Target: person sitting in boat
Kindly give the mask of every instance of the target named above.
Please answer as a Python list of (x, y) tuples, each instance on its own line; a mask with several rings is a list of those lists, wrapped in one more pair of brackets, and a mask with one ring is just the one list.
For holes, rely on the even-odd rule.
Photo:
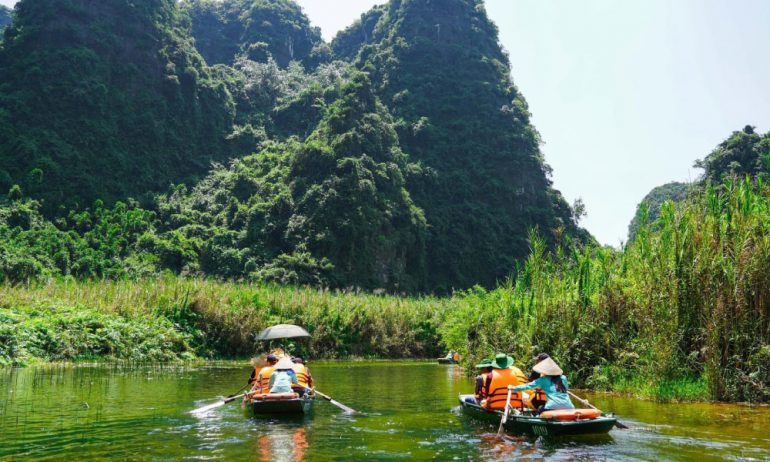
[[(485, 385), (489, 376), (491, 376), (493, 369), (493, 363), (491, 359), (484, 359), (474, 367), (481, 370), (479, 375), (475, 378), (475, 390), (474, 395), (476, 404), (481, 403), (486, 398)], [(469, 398), (466, 399), (469, 401), (474, 398)]]
[[(538, 388), (537, 389), (529, 391), (530, 399), (526, 404), (531, 408), (536, 410), (545, 405), (548, 399), (542, 389)], [(546, 353), (540, 353), (533, 359), (535, 364), (539, 363), (551, 357)], [(541, 374), (533, 370), (532, 370), (528, 378), (527, 382), (533, 382), (539, 378), (540, 378)]]
[(272, 354), (267, 355), (263, 354), (256, 358), (253, 358), (251, 362), (254, 368), (251, 372), (248, 383), (253, 386), (257, 381), (258, 376), (261, 370), (266, 367), (270, 367), (274, 366), (278, 359)]
[(272, 354), (268, 354), (265, 358), (259, 357), (252, 362), (254, 368), (249, 379), (249, 382), (253, 387), (252, 391), (255, 391), (254, 388), (260, 388), (261, 382), (260, 374), (267, 377), (269, 380), (269, 375), (272, 371), (273, 366), (278, 362), (278, 358)]
[(292, 360), (294, 364), (293, 369), (297, 377), (298, 384), (292, 388), (302, 396), (313, 387), (313, 380), (309, 370), (305, 364), (304, 359), (300, 357), (294, 357)]
[(251, 392), (254, 393), (268, 393), (269, 389), (269, 380), (279, 359), (276, 355), (270, 353), (267, 357), (268, 366), (259, 369), (261, 370), (257, 373), (257, 377)]
[(549, 410), (555, 410), (576, 409), (570, 399), (568, 392), (568, 381), (562, 370), (552, 358), (548, 357), (534, 366), (533, 371), (541, 375), (535, 380), (525, 384), (510, 388), (514, 392), (522, 392), (526, 390), (539, 388), (543, 390), (547, 399), (546, 403), (537, 409), (537, 413)]
[[(526, 382), (526, 377), (522, 371), (513, 365), (515, 360), (504, 353), (496, 354), (494, 362), (492, 364), (493, 369), (491, 373), (487, 375), (484, 387), (485, 398), (481, 401), (481, 405), (488, 409), (505, 409), (509, 386), (515, 386)], [(523, 401), (522, 396), (518, 393), (512, 393), (510, 403), (515, 408), (519, 408), (523, 407)]]
[(289, 357), (285, 356), (276, 363), (274, 372), (270, 376), (268, 384), (269, 394), (286, 393), (293, 393), (292, 384), (298, 384), (297, 376), (294, 371), (294, 364)]

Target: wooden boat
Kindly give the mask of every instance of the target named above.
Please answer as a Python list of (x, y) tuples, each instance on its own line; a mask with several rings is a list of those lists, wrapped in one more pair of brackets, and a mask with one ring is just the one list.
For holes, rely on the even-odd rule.
[[(612, 429), (617, 420), (614, 416), (604, 414), (598, 418), (569, 420), (548, 419), (538, 416), (522, 414), (518, 416), (510, 412), (504, 429), (514, 434), (526, 434), (540, 436), (568, 436), (594, 434), (606, 434)], [(473, 399), (473, 395), (460, 395), (459, 399), (461, 403), (463, 412), (469, 415), (498, 425), (504, 413), (500, 410), (487, 410), (474, 402), (467, 402), (466, 398)]]
[(246, 401), (246, 407), (247, 413), (253, 415), (282, 415), (291, 414), (298, 415), (307, 414), (311, 411), (315, 396), (310, 394), (300, 397), (295, 393), (287, 393), (283, 394), (273, 394), (257, 395)]

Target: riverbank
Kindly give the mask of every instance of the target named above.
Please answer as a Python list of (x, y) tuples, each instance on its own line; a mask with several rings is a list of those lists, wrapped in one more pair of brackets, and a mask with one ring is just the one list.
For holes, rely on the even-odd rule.
[[(578, 335), (570, 344), (576, 350), (563, 352), (559, 343), (545, 345), (538, 334), (551, 324), (538, 323), (536, 318), (519, 315), (515, 329), (510, 315), (519, 309), (516, 288), (508, 286), (492, 291), (476, 289), (446, 298), (409, 298), (286, 287), (208, 281), (167, 276), (153, 281), (90, 281), (56, 280), (22, 286), (0, 285), (0, 365), (21, 366), (52, 362), (115, 361), (144, 362), (171, 362), (210, 358), (248, 358), (258, 350), (253, 335), (268, 325), (284, 322), (301, 324), (313, 333), (312, 339), (294, 342), (304, 355), (316, 359), (351, 358), (436, 358), (449, 347), (462, 352), (466, 367), (481, 356), (504, 350), (513, 353), (519, 366), (526, 369), (534, 352), (549, 351), (562, 361), (574, 385), (590, 389), (610, 391), (663, 401), (712, 401), (707, 377), (650, 377), (650, 367), (623, 371), (634, 357), (631, 344), (612, 361), (594, 346), (590, 355), (581, 350), (588, 343)], [(525, 330), (527, 320), (533, 323), (529, 332)]]
[(0, 365), (24, 365), (38, 362), (90, 360), (96, 358), (139, 361), (162, 361), (185, 360), (197, 357), (210, 358), (249, 357), (257, 348), (253, 336), (267, 326), (284, 322), (300, 324), (312, 332), (313, 338), (294, 342), (304, 353), (315, 358), (375, 357), (380, 358), (415, 358), (436, 357), (443, 350), (438, 332), (438, 320), (447, 308), (447, 301), (435, 298), (403, 298), (302, 288), (236, 283), (226, 283), (169, 276), (151, 280), (92, 281), (54, 280), (26, 285), (0, 285)]
[[(254, 341), (254, 334), (269, 325), (282, 322), (300, 323), (313, 333), (313, 339), (294, 342), (307, 356), (316, 359), (345, 358), (436, 358), (450, 346), (462, 352), (466, 365), (497, 350), (513, 352), (520, 367), (527, 369), (529, 356), (538, 351), (551, 351), (563, 360), (571, 380), (575, 385), (591, 389), (611, 391), (662, 401), (712, 401), (706, 377), (652, 378), (643, 369), (621, 374), (623, 362), (609, 363), (605, 357), (577, 356), (575, 351), (566, 354), (533, 340), (538, 337), (518, 328), (519, 336), (506, 333), (510, 321), (500, 309), (510, 305), (511, 288), (489, 292), (479, 289), (444, 298), (403, 298), (379, 295), (331, 292), (321, 290), (206, 281), (165, 276), (159, 280), (136, 281), (83, 281), (61, 280), (22, 286), (0, 286), (0, 365), (22, 366), (53, 362), (113, 361), (146, 362), (171, 362), (210, 358), (249, 358), (258, 348)], [(575, 357), (594, 363), (604, 361), (605, 365), (580, 368), (575, 364)], [(466, 343), (457, 338), (458, 326), (479, 330), (465, 332)], [(580, 349), (584, 344), (577, 337), (572, 345)]]

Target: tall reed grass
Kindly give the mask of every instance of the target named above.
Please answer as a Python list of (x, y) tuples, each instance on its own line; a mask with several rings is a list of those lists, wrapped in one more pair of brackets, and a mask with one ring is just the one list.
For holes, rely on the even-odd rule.
[(671, 203), (664, 204), (659, 221), (643, 224), (635, 240), (622, 251), (599, 247), (580, 249), (565, 242), (558, 251), (549, 254), (536, 234), (530, 237), (532, 252), (514, 280), (492, 291), (471, 290), (463, 297), (454, 297), (457, 306), (440, 330), (445, 342), (475, 360), (499, 350), (513, 352), (521, 363), (529, 363), (532, 355), (544, 350), (559, 359), (575, 383), (598, 388), (628, 388), (630, 383), (645, 384), (643, 393), (674, 397), (770, 401), (770, 188), (761, 182), (748, 180), (708, 187), (678, 207)]
[(312, 334), (312, 339), (293, 342), (299, 350), (316, 357), (337, 358), (353, 356), (395, 358), (435, 356), (440, 353), (437, 323), (446, 308), (446, 301), (433, 298), (403, 298), (302, 288), (232, 283), (180, 278), (170, 275), (156, 279), (135, 281), (79, 281), (68, 279), (18, 286), (0, 285), (0, 309), (18, 313), (47, 310), (51, 317), (63, 316), (74, 310), (88, 311), (123, 319), (144, 320), (163, 319), (172, 322), (177, 331), (185, 335), (191, 351), (203, 356), (236, 357), (251, 355), (265, 346), (255, 344), (255, 334), (267, 326), (279, 323), (294, 323), (306, 327)]

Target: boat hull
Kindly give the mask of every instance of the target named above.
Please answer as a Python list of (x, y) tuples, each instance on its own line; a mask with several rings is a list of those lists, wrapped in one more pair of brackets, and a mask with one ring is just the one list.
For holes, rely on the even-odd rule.
[(438, 358), (437, 360), (439, 364), (455, 364), (456, 362), (454, 360), (445, 358)]
[(313, 397), (300, 398), (285, 400), (251, 400), (246, 404), (246, 408), (249, 414), (254, 415), (299, 415), (308, 414), (312, 409), (312, 405), (314, 401)]
[[(505, 429), (514, 434), (525, 434), (550, 437), (565, 436), (605, 434), (611, 430), (617, 421), (614, 417), (604, 416), (595, 419), (571, 421), (560, 421), (545, 419), (534, 416), (524, 416), (510, 415), (505, 425)], [(474, 403), (465, 402), (466, 397), (473, 397), (473, 395), (460, 395), (460, 401), (464, 412), (473, 417), (493, 423), (499, 424), (503, 413), (496, 410), (488, 410)]]

